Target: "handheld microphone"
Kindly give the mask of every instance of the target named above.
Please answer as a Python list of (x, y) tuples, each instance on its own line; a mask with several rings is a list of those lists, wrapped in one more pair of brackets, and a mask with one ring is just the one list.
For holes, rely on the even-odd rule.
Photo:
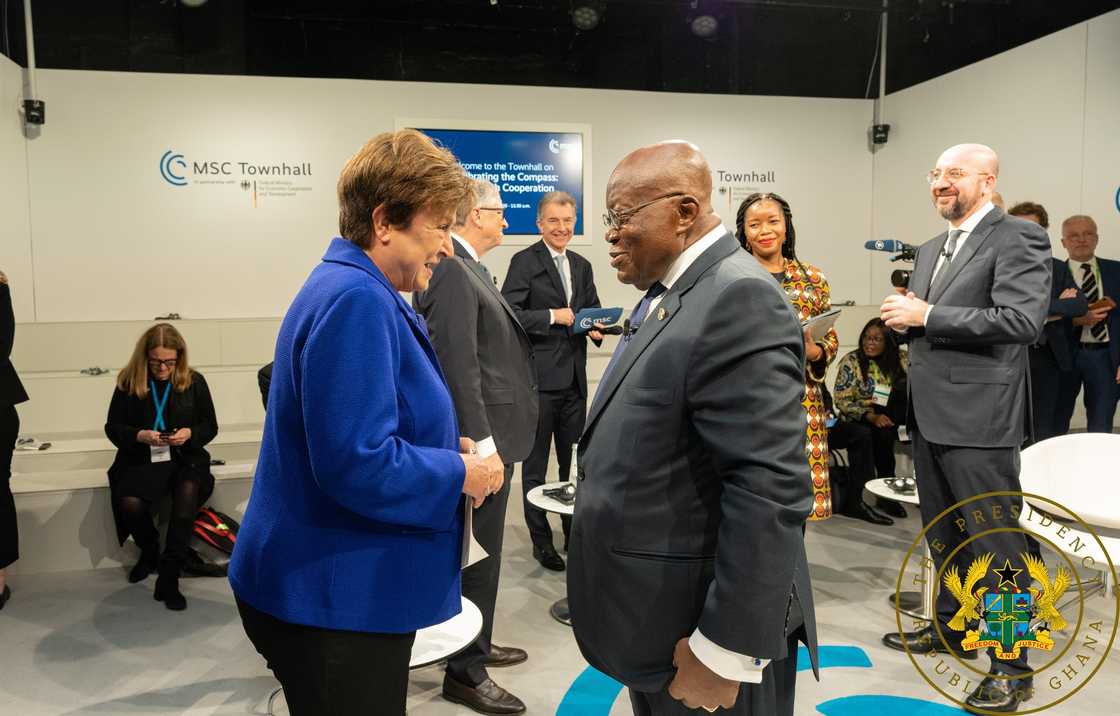
[(874, 240), (865, 242), (865, 249), (892, 253), (907, 252), (915, 251), (918, 247), (895, 240)]
[(623, 321), (622, 333), (623, 339), (627, 339), (637, 330), (631, 328), (631, 323), (629, 317)]
[(602, 334), (607, 335), (619, 335), (623, 334), (624, 330), (624, 326), (613, 325), (615, 326), (609, 326), (599, 329)]

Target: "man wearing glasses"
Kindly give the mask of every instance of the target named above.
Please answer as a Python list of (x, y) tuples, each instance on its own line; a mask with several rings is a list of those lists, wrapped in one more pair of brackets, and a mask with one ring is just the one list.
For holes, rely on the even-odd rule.
[[(551, 445), (555, 445), (560, 481), (568, 481), (572, 448), (583, 429), (587, 397), (586, 361), (588, 337), (599, 346), (603, 336), (598, 330), (578, 331), (573, 329), (575, 315), (581, 310), (600, 306), (590, 261), (566, 248), (574, 235), (577, 212), (576, 200), (567, 192), (550, 192), (542, 197), (538, 206), (537, 224), (542, 240), (512, 256), (502, 291), (533, 343), (535, 368), (539, 391), (539, 413), (533, 450), (522, 466), (523, 494), (544, 483)], [(533, 544), (533, 557), (546, 569), (562, 571), (566, 565), (555, 549), (546, 513), (524, 501), (525, 518)], [(564, 547), (566, 552), (571, 518), (563, 517)]]
[[(1038, 224), (1005, 214), (991, 203), (999, 169), (996, 152), (980, 144), (961, 144), (945, 150), (928, 176), (933, 207), (948, 224), (946, 231), (919, 247), (908, 294), (887, 296), (880, 309), (887, 326), (905, 335), (910, 344), (908, 429), (912, 439), (922, 522), (928, 525), (953, 504), (983, 493), (1020, 490), (1019, 457), (1027, 415), (1027, 347), (1037, 341), (1047, 313), (1051, 281), (1049, 237)], [(1012, 712), (1033, 693), (1025, 649), (1017, 660), (997, 660), (992, 649), (989, 675), (964, 702), (967, 708), (999, 713)], [(932, 624), (918, 631), (886, 634), (885, 645), (914, 654), (955, 653), (958, 658), (976, 658), (976, 652), (961, 652), (962, 632), (948, 627), (958, 605), (949, 589), (940, 589), (935, 610), (943, 640)], [(975, 558), (987, 552), (1014, 560), (1029, 551), (1025, 535), (1018, 531), (994, 531), (967, 544), (953, 559), (962, 575)], [(944, 551), (932, 550), (937, 569), (959, 544), (991, 527), (972, 520), (940, 519), (925, 537), (930, 544), (946, 544)], [(1008, 515), (1016, 514), (1022, 500), (1007, 497), (987, 499)], [(997, 591), (998, 578), (989, 571), (989, 591)]]
[(462, 571), (462, 594), (478, 606), (483, 616), (483, 628), (478, 638), (466, 649), (448, 660), (443, 686), (444, 698), (485, 714), (518, 714), (526, 710), (523, 702), (489, 678), (488, 668), (509, 666), (526, 661), (527, 653), (519, 648), (496, 646), (492, 641), (505, 520), (513, 466), (529, 455), (537, 422), (537, 399), (530, 341), (481, 260), (489, 250), (500, 244), (506, 224), (500, 192), (492, 182), (472, 179), (473, 201), (459, 208), (453, 229), (454, 257), (442, 261), (434, 268), (428, 289), (413, 296), (414, 307), (426, 320), (431, 340), (448, 383), (462, 435), (475, 440), (479, 455), (505, 466), (502, 487), (473, 512), (473, 534), (489, 556)]
[(803, 532), (813, 501), (804, 450), (804, 339), (796, 315), (774, 279), (735, 241), (711, 206), (711, 169), (694, 145), (669, 142), (638, 149), (623, 159), (609, 179), (606, 196), (609, 255), (618, 280), (646, 293), (629, 318), (634, 331), (619, 344), (594, 397), (579, 450), (578, 487), (571, 537), (568, 588), (574, 631), (582, 654), (596, 668), (628, 686), (636, 716), (665, 716), (699, 708), (746, 716), (793, 716), (798, 642), (806, 643), (816, 669), (814, 618)]

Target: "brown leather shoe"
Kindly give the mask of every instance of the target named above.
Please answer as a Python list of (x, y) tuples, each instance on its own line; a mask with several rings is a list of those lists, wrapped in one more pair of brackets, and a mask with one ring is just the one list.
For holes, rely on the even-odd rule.
[(449, 675), (445, 675), (442, 693), (444, 699), (467, 707), (479, 713), (500, 715), (525, 713), (526, 707), (522, 701), (495, 683), (491, 678), (472, 688), (456, 680)]
[(484, 664), (488, 667), (509, 667), (527, 661), (527, 652), (521, 649), (512, 647), (502, 647), (491, 644), (489, 656)]

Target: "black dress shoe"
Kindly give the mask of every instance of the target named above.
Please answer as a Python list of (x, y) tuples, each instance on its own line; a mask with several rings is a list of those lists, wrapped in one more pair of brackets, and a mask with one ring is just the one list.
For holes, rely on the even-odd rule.
[[(935, 629), (931, 625), (923, 629), (915, 632), (889, 633), (882, 638), (883, 644), (893, 649), (901, 651), (908, 651), (915, 654), (927, 654), (932, 652), (952, 654), (958, 658), (972, 661), (978, 657), (977, 651), (964, 651), (960, 649), (959, 641), (950, 648), (940, 639)], [(944, 632), (952, 639), (952, 632)]]
[(485, 662), (486, 667), (505, 667), (519, 664), (527, 660), (527, 652), (521, 649), (510, 647), (502, 647), (491, 644), (490, 652)]
[(974, 713), (1012, 713), (1017, 711), (1019, 704), (1028, 701), (1033, 695), (1033, 677), (1028, 677), (1021, 679), (1003, 679), (987, 676), (966, 700), (966, 709)]
[(860, 501), (856, 505), (841, 512), (842, 515), (866, 521), (875, 524), (887, 526), (895, 524), (891, 518), (877, 512), (864, 502)]
[(456, 680), (449, 675), (445, 675), (442, 692), (443, 697), (447, 700), (467, 707), (477, 712), (485, 714), (520, 714), (525, 712), (526, 708), (522, 701), (495, 683), (492, 679), (488, 679), (477, 686), (471, 687)]
[(2, 592), (0, 592), (0, 608), (1, 610), (11, 597), (11, 591), (9, 586), (5, 585)]
[(534, 558), (545, 568), (554, 571), (565, 571), (565, 564), (563, 560), (552, 545), (546, 545), (542, 547), (534, 546), (533, 551)]
[(875, 509), (891, 517), (902, 519), (906, 518), (908, 514), (904, 506), (899, 502), (882, 498), (878, 498), (875, 507)]

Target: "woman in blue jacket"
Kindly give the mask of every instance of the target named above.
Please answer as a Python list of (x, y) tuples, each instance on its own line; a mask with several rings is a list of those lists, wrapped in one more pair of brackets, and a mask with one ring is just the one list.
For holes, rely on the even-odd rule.
[(474, 454), (470, 440), (460, 439), (451, 397), (422, 322), (397, 292), (426, 289), (433, 265), (451, 253), (449, 231), (455, 207), (467, 197), (467, 179), (453, 156), (417, 131), (407, 130), (375, 136), (346, 164), (339, 179), (340, 231), (290, 306), (278, 336), (263, 439), (253, 489), (228, 573), (247, 634), (281, 683), (292, 715), (404, 714), (409, 658), (416, 630), (445, 620), (460, 612), (460, 553), (465, 493), (477, 503), (501, 487), (502, 469)]

